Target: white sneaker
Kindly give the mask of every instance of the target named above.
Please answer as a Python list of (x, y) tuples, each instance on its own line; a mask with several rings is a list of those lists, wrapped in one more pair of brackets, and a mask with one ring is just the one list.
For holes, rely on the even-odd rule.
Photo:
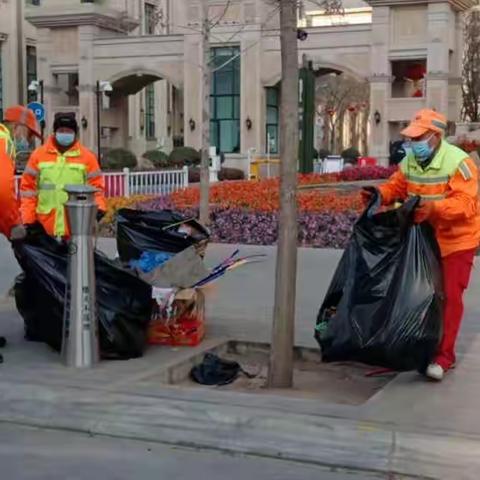
[(434, 363), (433, 363), (428, 366), (428, 367), (426, 371), (426, 376), (431, 379), (438, 381), (442, 381), (444, 377), (445, 372), (443, 368), (443, 367), (438, 364)]

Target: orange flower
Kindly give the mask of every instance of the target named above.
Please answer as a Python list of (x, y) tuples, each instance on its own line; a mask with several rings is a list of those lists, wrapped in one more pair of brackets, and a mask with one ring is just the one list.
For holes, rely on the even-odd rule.
[(102, 223), (108, 224), (113, 222), (115, 215), (117, 211), (123, 208), (129, 208), (133, 207), (138, 203), (146, 201), (151, 199), (151, 196), (147, 196), (137, 195), (138, 196), (126, 197), (121, 197), (107, 198), (107, 209), (106, 214), (102, 220)]
[[(210, 190), (210, 204), (224, 208), (243, 208), (259, 212), (271, 212), (279, 210), (279, 179), (266, 179), (268, 180), (254, 181), (224, 182), (213, 185)], [(340, 194), (333, 192), (323, 192), (319, 190), (298, 191), (298, 205), (300, 211), (309, 212), (361, 210), (361, 202), (358, 194)], [(169, 197), (175, 207), (179, 209), (185, 209), (199, 206), (200, 193), (199, 188), (195, 186), (174, 193)], [(326, 179), (324, 175), (299, 175), (299, 183), (304, 184), (311, 184), (324, 183), (334, 177), (335, 173)]]

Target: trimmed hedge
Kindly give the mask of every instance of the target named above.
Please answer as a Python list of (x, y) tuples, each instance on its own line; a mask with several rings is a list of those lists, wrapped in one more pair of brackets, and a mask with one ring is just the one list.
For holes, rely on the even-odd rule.
[(355, 147), (351, 147), (344, 150), (341, 155), (343, 159), (347, 162), (349, 161), (353, 163), (357, 162), (361, 155), (357, 148), (353, 148)]
[(106, 151), (102, 158), (102, 168), (105, 170), (120, 170), (124, 168), (129, 168), (134, 169), (137, 165), (137, 159), (134, 153), (126, 149), (120, 148), (115, 148)]
[[(227, 181), (244, 180), (245, 176), (243, 171), (239, 169), (222, 167), (218, 174), (219, 181)], [(189, 169), (189, 183), (200, 183), (200, 167), (193, 167)]]
[(159, 150), (151, 150), (144, 153), (142, 157), (147, 159), (153, 164), (155, 168), (161, 169), (170, 168), (169, 156), (165, 153)]
[(180, 147), (173, 149), (169, 156), (169, 162), (170, 166), (174, 167), (193, 166), (199, 165), (201, 161), (201, 156), (200, 152), (190, 147)]

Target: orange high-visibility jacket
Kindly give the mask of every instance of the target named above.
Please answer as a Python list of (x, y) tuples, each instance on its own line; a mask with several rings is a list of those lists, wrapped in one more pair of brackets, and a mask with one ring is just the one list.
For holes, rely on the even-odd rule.
[(9, 238), (13, 227), (21, 223), (18, 202), (15, 187), (15, 149), (13, 141), (8, 130), (4, 125), (0, 124), (0, 232)]
[(441, 146), (430, 164), (424, 169), (417, 163), (411, 154), (404, 159), (400, 165), (400, 169), (389, 180), (379, 188), (384, 205), (390, 205), (397, 200), (404, 200), (408, 197), (415, 196), (420, 196), (423, 201), (433, 202), (433, 214), (429, 222), (434, 228), (443, 258), (453, 253), (477, 248), (480, 243), (480, 208), (478, 194), (478, 171), (475, 164), (466, 153), (442, 140)]
[(32, 154), (23, 173), (20, 186), (21, 216), (23, 224), (41, 223), (48, 234), (54, 236), (69, 236), (68, 226), (65, 221), (65, 210), (64, 205), (68, 197), (62, 188), (67, 184), (89, 184), (99, 191), (94, 195), (99, 210), (106, 211), (106, 204), (104, 194), (104, 178), (95, 155), (78, 142), (65, 152), (59, 152), (51, 136), (44, 145), (36, 149)]

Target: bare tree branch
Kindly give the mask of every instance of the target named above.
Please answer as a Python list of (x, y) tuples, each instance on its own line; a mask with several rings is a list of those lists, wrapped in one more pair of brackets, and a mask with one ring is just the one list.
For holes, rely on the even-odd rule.
[(480, 95), (480, 12), (476, 11), (470, 11), (465, 18), (465, 47), (463, 59), (462, 84), (463, 103), (462, 108), (463, 119), (472, 122), (476, 122), (480, 121), (480, 111), (479, 107)]
[(210, 24), (210, 30), (214, 29), (215, 27), (219, 25), (219, 24), (225, 17), (231, 5), (231, 0), (228, 0), (223, 12), (219, 17)]
[[(325, 76), (324, 79), (317, 82), (316, 93), (316, 100), (317, 104), (322, 106), (327, 115), (330, 136), (336, 136), (336, 127), (343, 124), (346, 115), (350, 106), (355, 106), (357, 109), (359, 105), (364, 105), (368, 107), (369, 97), (369, 87), (368, 82), (359, 81), (344, 74), (340, 75)], [(331, 148), (335, 149), (336, 144), (333, 140)], [(343, 149), (343, 145), (339, 146)]]

